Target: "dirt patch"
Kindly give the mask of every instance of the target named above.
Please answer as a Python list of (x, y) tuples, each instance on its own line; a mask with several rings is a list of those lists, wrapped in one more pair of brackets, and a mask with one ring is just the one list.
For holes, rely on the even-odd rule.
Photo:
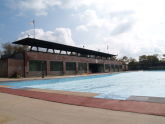
[(0, 115), (0, 124), (4, 124), (12, 120), (10, 117), (2, 115)]

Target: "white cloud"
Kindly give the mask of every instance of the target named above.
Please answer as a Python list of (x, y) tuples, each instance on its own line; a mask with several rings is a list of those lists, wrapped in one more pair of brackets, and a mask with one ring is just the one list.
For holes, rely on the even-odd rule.
[[(165, 44), (164, 31), (165, 33), (165, 17), (163, 13), (165, 10), (164, 6), (165, 2), (162, 0), (156, 0), (158, 1), (152, 0), (114, 0), (103, 0), (101, 1), (99, 0), (90, 4), (90, 9), (88, 8), (84, 11), (79, 12), (79, 16), (81, 24), (75, 27), (81, 30), (83, 34), (83, 28), (85, 28), (93, 38), (95, 42), (88, 41), (88, 46), (95, 49), (99, 49), (106, 52), (106, 45), (108, 44), (110, 53), (119, 54), (119, 56), (127, 55), (128, 56), (136, 57), (143, 54), (163, 54), (165, 50), (165, 47), (160, 44)], [(98, 40), (94, 37), (99, 37)]]
[(144, 54), (150, 54), (148, 55), (154, 54), (158, 54), (156, 53), (163, 54), (163, 53), (165, 49), (165, 45), (164, 47), (165, 41), (163, 44), (162, 41), (158, 41), (150, 39), (143, 39), (138, 36), (136, 34), (129, 32), (129, 33), (127, 32), (123, 34), (118, 36), (113, 36), (107, 37), (104, 39), (105, 41), (109, 46), (110, 51), (115, 53), (116, 52), (119, 56), (119, 57), (127, 55), (127, 56), (132, 57), (137, 57)]
[(55, 33), (57, 40), (58, 41), (65, 41), (63, 42), (69, 45), (74, 45), (75, 44), (72, 38), (72, 34), (70, 29), (68, 28), (56, 28)]
[[(26, 10), (30, 10), (34, 11), (37, 15), (47, 15), (48, 9), (59, 6), (58, 7), (62, 8), (67, 11), (74, 10), (72, 14), (74, 14), (79, 20), (78, 24), (75, 28), (77, 40), (86, 42), (85, 46), (87, 45), (92, 49), (103, 51), (107, 52), (106, 48), (106, 44), (110, 45), (109, 46), (109, 51), (115, 54), (119, 54), (120, 56), (125, 55), (135, 57), (144, 54), (160, 53), (161, 55), (165, 50), (165, 40), (164, 36), (165, 28), (165, 17), (164, 13), (165, 9), (164, 4), (165, 6), (165, 0), (13, 0), (15, 4), (15, 8), (18, 8), (24, 11)], [(47, 40), (56, 40), (65, 41), (67, 40), (72, 43), (73, 41), (71, 37), (71, 30), (63, 30), (63, 29), (51, 31), (45, 31), (41, 29), (39, 31), (38, 38), (45, 38), (45, 36)]]
[(19, 9), (23, 11), (27, 11), (31, 10), (35, 12), (35, 14), (40, 16), (43, 15), (47, 15), (48, 13), (47, 14), (48, 9), (50, 9), (52, 7), (58, 7), (71, 9), (75, 9), (75, 10), (79, 8), (79, 7), (86, 6), (90, 6), (93, 2), (95, 0), (80, 0), (82, 1), (76, 0), (7, 0), (8, 2), (8, 6), (12, 8)]
[[(56, 28), (55, 30), (51, 31), (45, 31), (42, 29), (35, 29), (35, 36), (38, 39), (40, 39), (49, 41), (56, 42), (69, 45), (75, 45), (75, 43), (72, 38), (71, 30), (68, 28)], [(34, 30), (32, 29), (22, 32), (19, 38), (20, 39), (28, 37), (29, 34), (33, 39), (34, 35)]]
[(100, 32), (104, 30), (105, 32), (109, 32), (111, 35), (115, 35), (123, 33), (123, 32), (131, 30), (132, 27), (135, 22), (135, 20), (133, 16), (134, 11), (126, 11), (112, 12), (106, 15), (105, 15), (101, 13), (91, 9), (87, 9), (78, 15), (80, 19), (81, 24), (76, 27), (76, 29), (84, 31), (91, 30), (91, 29), (100, 30)]
[(88, 31), (87, 27), (84, 25), (78, 25), (76, 28), (77, 31)]
[[(96, 13), (96, 11), (89, 9), (86, 10), (82, 13), (79, 14), (80, 18), (80, 21), (84, 23), (85, 24), (80, 25), (82, 28), (82, 26), (87, 29), (92, 28), (97, 28), (102, 27), (104, 20), (103, 20), (99, 18), (98, 17)], [(77, 27), (79, 27), (78, 25)]]
[(35, 12), (36, 15), (47, 15), (47, 11), (50, 7), (59, 6), (61, 4), (60, 0), (12, 0), (11, 3), (10, 2), (12, 8), (16, 8), (17, 10), (17, 8), (23, 11), (31, 10)]

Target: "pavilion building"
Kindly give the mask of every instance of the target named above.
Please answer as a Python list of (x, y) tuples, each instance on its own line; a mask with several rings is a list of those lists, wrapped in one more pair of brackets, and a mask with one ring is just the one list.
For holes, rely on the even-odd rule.
[(122, 64), (122, 63), (118, 61), (113, 59), (116, 55), (101, 52), (87, 49), (83, 48), (79, 48), (74, 46), (71, 46), (53, 42), (31, 38), (26, 38), (13, 42), (13, 44), (22, 45), (28, 46), (29, 49), (21, 53), (14, 54), (13, 56), (5, 58), (0, 59), (0, 76), (3, 77), (11, 77), (15, 75), (18, 75), (22, 77), (43, 76), (69, 75), (81, 74), (98, 73), (106, 73), (123, 71), (127, 70), (126, 66)]

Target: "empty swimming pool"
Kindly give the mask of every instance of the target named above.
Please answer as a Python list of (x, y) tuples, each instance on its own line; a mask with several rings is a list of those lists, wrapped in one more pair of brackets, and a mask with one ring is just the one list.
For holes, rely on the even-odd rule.
[(99, 95), (95, 97), (101, 98), (118, 99), (127, 99), (128, 97), (133, 95), (138, 96), (146, 96), (161, 97), (165, 97), (165, 89), (164, 91), (165, 85), (165, 71), (139, 71), (137, 72), (130, 72), (115, 74), (96, 75), (94, 76), (84, 76), (65, 78), (52, 79), (40, 80), (25, 81), (15, 82), (1, 83), (1, 85), (5, 85), (12, 86), (12, 88), (37, 88), (42, 89), (59, 90), (70, 91), (83, 92), (98, 93)]

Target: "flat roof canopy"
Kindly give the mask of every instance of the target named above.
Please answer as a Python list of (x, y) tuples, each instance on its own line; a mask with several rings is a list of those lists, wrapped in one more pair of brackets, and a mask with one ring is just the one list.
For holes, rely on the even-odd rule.
[(41, 40), (32, 38), (27, 38), (23, 39), (13, 42), (13, 44), (24, 45), (35, 47), (39, 47), (44, 48), (56, 50), (67, 51), (79, 53), (83, 55), (92, 55), (104, 57), (111, 57), (116, 56), (116, 55), (105, 53), (96, 51), (83, 48), (80, 48), (73, 46), (66, 45), (58, 43), (46, 41), (45, 40)]

